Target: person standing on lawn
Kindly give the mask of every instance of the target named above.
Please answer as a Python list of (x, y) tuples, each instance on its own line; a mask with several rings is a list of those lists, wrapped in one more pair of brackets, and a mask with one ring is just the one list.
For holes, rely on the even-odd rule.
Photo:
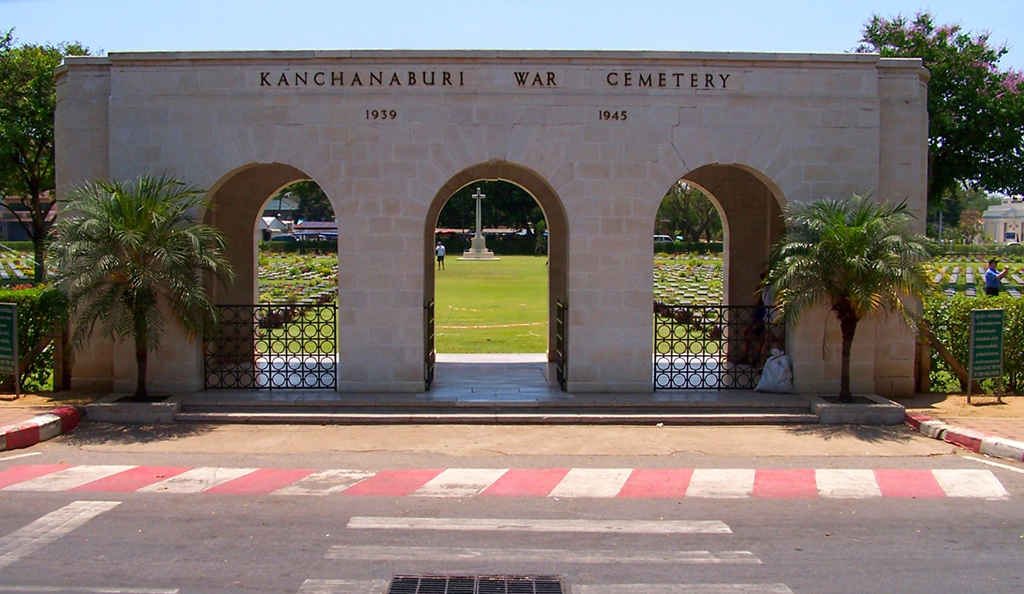
[(998, 270), (998, 261), (995, 257), (988, 261), (988, 267), (985, 273), (985, 292), (987, 295), (996, 296), (999, 294), (1001, 287), (1001, 280), (1007, 275), (1009, 268), (1004, 269), (1001, 273)]
[(445, 247), (442, 242), (438, 241), (435, 249), (437, 260), (438, 265), (438, 269), (440, 270), (445, 268), (444, 261), (446, 251)]

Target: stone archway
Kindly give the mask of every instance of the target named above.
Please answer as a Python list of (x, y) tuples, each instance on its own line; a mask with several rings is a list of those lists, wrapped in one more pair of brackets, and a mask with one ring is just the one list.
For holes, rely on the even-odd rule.
[(555, 361), (557, 303), (567, 303), (568, 283), (568, 219), (562, 202), (555, 190), (542, 176), (526, 167), (506, 161), (494, 160), (468, 167), (449, 178), (436, 193), (427, 212), (423, 234), (424, 262), (424, 303), (433, 299), (435, 285), (434, 252), (434, 233), (441, 211), (451, 196), (461, 188), (481, 180), (502, 180), (518, 185), (534, 198), (544, 213), (549, 232), (548, 249), (548, 341), (547, 354), (549, 363)]
[(217, 228), (225, 235), (228, 242), (231, 261), (235, 274), (235, 282), (230, 286), (216, 286), (212, 288), (213, 302), (219, 305), (231, 304), (236, 305), (257, 303), (258, 287), (257, 277), (258, 263), (255, 233), (257, 219), (262, 212), (266, 201), (278, 190), (294, 182), (312, 179), (309, 175), (294, 166), (278, 163), (262, 163), (247, 165), (228, 173), (209, 191), (210, 203), (203, 222)]
[(292, 183), (313, 178), (295, 167), (278, 163), (248, 165), (228, 174), (209, 191), (210, 203), (203, 222), (219, 229), (224, 234), (228, 244), (228, 255), (235, 272), (235, 281), (228, 286), (216, 284), (210, 288), (212, 300), (218, 311), (219, 323), (216, 331), (203, 342), (204, 388), (212, 389), (336, 389), (338, 382), (338, 351), (337, 302), (304, 301), (293, 296), (273, 303), (261, 302), (259, 291), (259, 242), (262, 238), (257, 223), (268, 202), (275, 193)]
[(712, 203), (722, 223), (722, 297), (719, 303), (704, 297), (697, 297), (712, 279), (704, 278), (698, 270), (691, 269), (690, 274), (706, 281), (702, 290), (692, 285), (681, 300), (677, 288), (670, 288), (663, 301), (655, 294), (654, 358), (654, 389), (732, 389), (749, 390), (756, 386), (764, 360), (770, 348), (783, 344), (784, 330), (772, 318), (760, 302), (760, 274), (767, 268), (773, 243), (781, 237), (784, 230), (781, 193), (748, 168), (735, 165), (711, 164), (692, 170), (679, 180), (700, 191)]
[(767, 265), (773, 243), (781, 237), (784, 230), (781, 205), (786, 204), (780, 191), (764, 181), (763, 177), (744, 166), (736, 165), (710, 164), (693, 170), (681, 177), (687, 183), (700, 189), (715, 203), (723, 222), (723, 305), (751, 305), (755, 303), (760, 273)]

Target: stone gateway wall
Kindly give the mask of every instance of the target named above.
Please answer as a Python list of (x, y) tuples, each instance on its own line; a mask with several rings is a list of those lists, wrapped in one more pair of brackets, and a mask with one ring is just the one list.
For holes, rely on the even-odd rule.
[[(728, 238), (727, 301), (748, 302), (772, 240), (782, 231), (777, 219), (783, 204), (867, 192), (887, 200), (907, 200), (924, 225), (927, 124), (926, 73), (919, 60), (840, 55), (627, 52), (313, 51), (309, 52), (134, 53), (68, 58), (57, 74), (57, 193), (87, 179), (167, 173), (209, 189), (214, 208), (201, 216), (224, 229), (234, 241), (240, 284), (214, 294), (221, 303), (252, 295), (252, 218), (272, 191), (298, 179), (314, 179), (327, 193), (343, 230), (340, 239), (341, 391), (417, 391), (423, 389), (423, 304), (434, 292), (429, 237), (441, 194), (471, 173), (518, 182), (539, 200), (552, 226), (565, 230), (553, 244), (551, 298), (566, 298), (569, 308), (568, 390), (649, 392), (652, 388), (651, 237), (656, 209), (669, 186), (682, 177), (710, 194), (724, 215)], [(914, 337), (892, 320), (877, 320), (858, 328), (853, 364), (854, 390), (893, 395), (913, 390)], [(800, 391), (832, 390), (838, 385), (838, 327), (822, 312), (788, 331)], [(203, 386), (200, 347), (179, 335), (169, 336), (150, 364), (155, 389), (194, 390)], [(74, 381), (79, 385), (126, 387), (134, 383), (129, 347), (98, 342), (75, 360)]]

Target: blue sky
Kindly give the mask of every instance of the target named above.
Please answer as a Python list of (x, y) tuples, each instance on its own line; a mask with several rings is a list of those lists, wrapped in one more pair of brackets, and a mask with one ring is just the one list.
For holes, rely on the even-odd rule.
[(842, 1), (652, 0), (559, 0), (471, 1), (457, 0), (389, 1), (307, 0), (0, 0), (0, 28), (14, 27), (20, 41), (47, 42), (78, 40), (97, 51), (155, 50), (354, 49), (619, 49), (753, 51), (841, 52), (855, 48), (863, 24), (873, 12), (889, 16), (930, 10), (940, 23), (957, 23), (972, 31), (990, 31), (993, 42), (1009, 44), (1011, 51), (1001, 62), (1002, 68), (1024, 68), (1024, 8), (1019, 0)]

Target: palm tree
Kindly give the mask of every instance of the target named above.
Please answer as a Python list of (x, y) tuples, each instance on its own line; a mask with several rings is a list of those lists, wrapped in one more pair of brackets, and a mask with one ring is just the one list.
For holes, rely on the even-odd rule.
[(922, 264), (929, 256), (925, 238), (912, 232), (910, 226), (912, 215), (903, 201), (896, 205), (881, 203), (855, 194), (848, 200), (823, 200), (789, 208), (785, 210), (786, 234), (773, 248), (769, 273), (765, 281), (777, 290), (777, 305), (792, 319), (808, 308), (820, 303), (828, 304), (840, 322), (842, 345), (840, 402), (850, 402), (850, 353), (858, 322), (868, 314), (881, 310), (898, 313), (909, 323), (911, 319), (905, 307), (904, 298), (919, 297), (929, 285)]
[(156, 349), (165, 326), (163, 308), (171, 312), (191, 336), (200, 335), (215, 321), (215, 310), (206, 294), (203, 275), (207, 273), (217, 280), (232, 279), (233, 273), (225, 253), (225, 239), (217, 229), (193, 222), (192, 213), (205, 205), (203, 191), (170, 177), (142, 176), (132, 181), (104, 181), (84, 184), (71, 191), (68, 212), (57, 224), (53, 246), (57, 281), (65, 287), (75, 313), (74, 343), (81, 347), (99, 323), (112, 338), (123, 339), (131, 335), (134, 339), (138, 375), (135, 398), (147, 397), (146, 380), (148, 352)]

